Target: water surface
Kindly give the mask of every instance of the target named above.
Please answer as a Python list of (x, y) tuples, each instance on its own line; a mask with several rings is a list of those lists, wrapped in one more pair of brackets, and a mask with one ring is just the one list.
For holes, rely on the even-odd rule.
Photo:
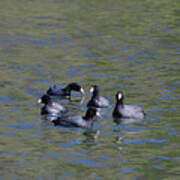
[[(180, 2), (176, 0), (172, 1), (168, 0), (123, 1), (119, 0), (91, 1), (48, 0), (26, 1), (22, 0), (16, 1), (0, 1), (0, 105), (1, 109), (0, 134), (0, 179), (34, 179), (38, 180), (55, 179), (90, 179), (94, 180), (131, 179), (179, 179), (180, 175), (179, 163), (180, 159), (179, 144), (179, 117), (180, 99), (179, 92), (180, 80), (179, 67), (180, 63), (179, 30), (179, 16)], [(80, 82), (87, 92), (92, 84), (98, 84), (101, 88), (101, 94), (108, 97), (113, 105), (104, 111), (103, 117), (96, 121), (92, 130), (88, 133), (84, 130), (55, 127), (41, 118), (39, 112), (40, 106), (36, 103), (38, 98), (46, 91), (49, 86), (55, 83), (64, 85), (73, 81)], [(111, 115), (114, 105), (114, 95), (119, 90), (123, 90), (126, 95), (126, 103), (138, 104), (143, 106), (148, 115), (144, 122), (137, 123), (122, 123), (114, 122)], [(79, 101), (65, 102), (71, 114), (84, 114), (86, 110), (86, 103), (90, 97), (87, 93), (84, 103), (80, 105)], [(98, 131), (99, 136), (94, 138)]]

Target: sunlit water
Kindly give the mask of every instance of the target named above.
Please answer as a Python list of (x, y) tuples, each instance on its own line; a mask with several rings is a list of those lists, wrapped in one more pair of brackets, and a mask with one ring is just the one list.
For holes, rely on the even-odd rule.
[[(34, 179), (38, 180), (55, 179), (90, 179), (94, 180), (111, 179), (133, 180), (138, 179), (180, 179), (179, 127), (180, 123), (179, 118), (180, 98), (179, 94), (180, 78), (179, 13), (180, 1), (163, 0), (141, 1), (116, 1), (66, 1), (62, 0), (12, 1), (0, 1), (0, 106), (1, 110), (0, 117), (0, 179)], [(91, 131), (55, 127), (40, 116), (40, 106), (36, 103), (38, 98), (46, 91), (49, 86), (55, 83), (65, 85), (71, 81), (81, 83), (87, 92), (92, 84), (99, 84), (102, 94), (110, 99), (112, 106), (102, 111), (103, 117), (96, 121)], [(118, 90), (123, 90), (126, 95), (125, 103), (142, 105), (147, 113), (147, 117), (144, 121), (137, 123), (121, 123), (113, 121), (112, 112), (115, 103), (114, 96)], [(83, 104), (79, 103), (80, 97), (74, 96), (74, 101), (70, 102), (66, 101), (64, 103), (70, 114), (84, 114), (86, 110), (86, 104), (90, 96), (88, 92)]]

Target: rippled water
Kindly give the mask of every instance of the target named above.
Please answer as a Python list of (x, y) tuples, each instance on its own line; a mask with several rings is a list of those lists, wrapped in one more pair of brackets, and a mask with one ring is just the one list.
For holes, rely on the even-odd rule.
[[(95, 180), (110, 179), (133, 179), (180, 179), (179, 122), (180, 95), (179, 97), (180, 76), (179, 15), (180, 1), (161, 0), (127, 1), (115, 0), (107, 1), (80, 1), (48, 0), (27, 1), (23, 0), (15, 1), (0, 1), (0, 105), (1, 109), (0, 118), (0, 179), (34, 179), (38, 180), (53, 179), (91, 179)], [(92, 84), (98, 84), (101, 88), (101, 94), (108, 97), (113, 105), (103, 112), (103, 117), (95, 122), (93, 129), (89, 132), (81, 129), (72, 129), (55, 127), (42, 119), (39, 113), (40, 106), (36, 103), (38, 98), (45, 92), (50, 85), (57, 84), (64, 85), (73, 81), (80, 82), (87, 92)], [(126, 103), (143, 105), (148, 115), (145, 121), (138, 123), (122, 123), (114, 122), (111, 115), (114, 105), (114, 95), (119, 90), (123, 90), (126, 95)], [(83, 114), (86, 110), (86, 103), (90, 97), (88, 93), (83, 104), (78, 101), (66, 102), (71, 114)]]

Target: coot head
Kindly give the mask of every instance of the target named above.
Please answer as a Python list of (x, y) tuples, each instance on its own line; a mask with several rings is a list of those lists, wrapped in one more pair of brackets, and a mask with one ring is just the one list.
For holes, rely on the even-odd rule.
[(88, 119), (86, 120), (91, 119), (96, 116), (101, 117), (101, 115), (98, 110), (99, 109), (94, 108), (90, 108), (86, 111), (85, 118), (86, 119)]
[(92, 85), (90, 89), (90, 92), (92, 92), (94, 96), (97, 95), (99, 95), (99, 87), (96, 85)]
[(65, 88), (66, 90), (70, 92), (72, 90), (80, 92), (83, 96), (85, 93), (84, 89), (81, 87), (81, 85), (75, 82), (68, 84)]
[(51, 99), (49, 95), (43, 95), (38, 101), (38, 103), (47, 104), (51, 101)]
[(119, 91), (117, 92), (115, 97), (116, 97), (117, 102), (121, 102), (119, 101), (123, 102), (124, 96), (123, 92), (121, 91)]

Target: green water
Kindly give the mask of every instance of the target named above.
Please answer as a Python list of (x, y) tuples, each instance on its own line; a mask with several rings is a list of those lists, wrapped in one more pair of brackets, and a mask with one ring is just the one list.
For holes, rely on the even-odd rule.
[[(180, 124), (179, 120), (180, 96), (179, 90), (180, 82), (180, 30), (179, 25), (180, 1), (176, 0), (142, 0), (129, 0), (125, 1), (119, 0), (92, 1), (46, 0), (27, 1), (23, 0), (8, 0), (0, 2), (0, 109), (0, 179), (20, 180), (29, 179), (38, 180), (61, 179), (120, 180), (134, 180), (155, 179), (176, 180), (180, 179), (180, 143), (179, 138)], [(65, 85), (71, 81), (81, 83), (87, 93), (92, 84), (98, 84), (101, 89), (101, 94), (109, 98), (113, 105), (104, 111), (103, 117), (95, 122), (92, 132), (88, 133), (80, 129), (56, 128), (42, 119), (40, 115), (40, 106), (36, 103), (38, 98), (54, 83)], [(114, 122), (111, 115), (114, 105), (114, 95), (119, 90), (123, 90), (126, 95), (126, 103), (142, 105), (147, 113), (147, 118), (142, 123), (118, 124)], [(83, 104), (76, 101), (66, 103), (71, 114), (84, 114), (86, 110), (86, 103), (90, 97), (88, 93)], [(93, 134), (100, 132), (99, 136), (95, 139)]]

